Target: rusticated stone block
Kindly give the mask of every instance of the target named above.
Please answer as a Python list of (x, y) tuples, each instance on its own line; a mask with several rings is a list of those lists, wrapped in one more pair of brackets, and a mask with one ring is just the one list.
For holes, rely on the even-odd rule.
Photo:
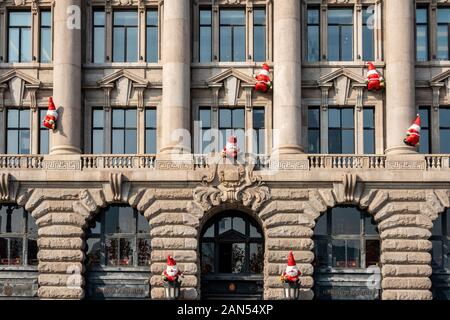
[(76, 249), (83, 250), (84, 248), (84, 241), (80, 238), (51, 238), (43, 237), (38, 239), (38, 246), (41, 250), (44, 249)]
[(396, 239), (387, 239), (382, 241), (381, 246), (381, 250), (384, 252), (391, 251), (406, 252), (404, 251), (426, 252), (432, 249), (432, 245), (431, 241), (427, 240), (408, 240), (404, 239), (400, 240)]
[(318, 190), (318, 191), (320, 195), (327, 207), (334, 207), (336, 203), (336, 199), (334, 197), (333, 193), (331, 189), (320, 189), (322, 190)]
[(320, 193), (316, 190), (310, 190), (309, 195), (309, 199), (308, 203), (318, 211), (321, 212), (325, 212), (327, 209), (327, 205), (323, 198), (321, 197)]
[(84, 291), (82, 288), (68, 287), (63, 287), (55, 286), (57, 287), (49, 286), (41, 286), (38, 290), (38, 294), (39, 298), (44, 299), (76, 299), (76, 300), (84, 298)]
[(52, 262), (39, 262), (38, 269), (40, 274), (45, 273), (59, 273), (64, 274), (64, 273), (68, 274), (77, 273), (77, 272), (82, 273), (84, 272), (84, 266), (85, 265), (80, 262), (56, 262), (58, 263)]
[(187, 212), (188, 210), (188, 205), (189, 201), (167, 200), (158, 200), (153, 203), (149, 208), (145, 210), (144, 214), (147, 219), (150, 220), (163, 212), (178, 213)]
[(402, 228), (389, 229), (381, 232), (380, 238), (383, 240), (388, 239), (427, 239), (431, 236), (431, 232), (428, 230), (422, 228), (412, 227), (400, 227)]
[(178, 224), (179, 225), (184, 225), (188, 226), (197, 227), (199, 224), (199, 219), (196, 217), (188, 213), (182, 212), (183, 213), (176, 212), (178, 213), (162, 213), (150, 220), (150, 225), (153, 227), (167, 225), (169, 224), (174, 225)]
[(175, 251), (163, 250), (165, 251), (159, 250), (153, 250), (151, 253), (151, 261), (154, 262), (162, 262), (167, 261), (167, 256), (170, 255), (177, 261), (184, 262), (196, 262), (197, 260), (197, 252), (192, 250), (181, 250)]
[(389, 197), (390, 201), (395, 201), (414, 202), (422, 202), (426, 200), (426, 198), (425, 193), (421, 190), (390, 190), (389, 193)]
[(287, 252), (288, 251), (294, 250), (301, 251), (309, 251), (313, 249), (314, 247), (314, 241), (311, 239), (305, 238), (303, 239), (268, 239), (267, 242), (267, 249), (272, 250), (282, 250)]
[(145, 193), (146, 191), (146, 189), (142, 188), (131, 188), (130, 191), (128, 199), (128, 202), (130, 206), (135, 208), (138, 204), (141, 199)]
[(140, 212), (144, 212), (154, 203), (156, 199), (154, 195), (154, 190), (150, 189), (147, 189), (144, 194), (139, 201), (139, 202), (136, 207), (136, 209)]
[(381, 258), (381, 262), (384, 264), (429, 264), (431, 261), (431, 254), (426, 252), (385, 252), (387, 253), (382, 253)]
[(431, 280), (427, 277), (414, 278), (398, 277), (385, 277), (382, 281), (382, 289), (407, 289), (411, 290), (412, 289), (427, 290), (431, 288)]
[(309, 204), (310, 203), (305, 203), (304, 206), (304, 211), (303, 209), (304, 214), (309, 215), (313, 221), (314, 220), (315, 220), (320, 217), (320, 216), (322, 212), (321, 212), (314, 207)]
[(85, 225), (85, 217), (77, 213), (71, 212), (52, 212), (40, 218), (36, 221), (39, 226), (42, 227), (50, 225), (70, 225), (82, 227)]
[(271, 192), (271, 196), (273, 200), (307, 200), (309, 196), (308, 194), (308, 190), (296, 189), (272, 189)]
[(151, 241), (151, 246), (153, 250), (158, 249), (162, 249), (169, 250), (171, 249), (176, 250), (183, 249), (187, 250), (188, 249), (192, 249), (196, 250), (198, 246), (198, 242), (197, 239), (193, 238), (153, 238)]
[(80, 274), (40, 274), (38, 277), (38, 281), (40, 286), (74, 286), (75, 284), (78, 286), (83, 286), (84, 284), (84, 277)]
[[(195, 263), (189, 263), (177, 262), (177, 265), (180, 271), (181, 271), (186, 275), (196, 275), (198, 271), (197, 264)], [(166, 268), (167, 264), (165, 263), (152, 263), (151, 266), (151, 273), (160, 275)]]
[(259, 216), (262, 220), (264, 220), (270, 217), (278, 212), (277, 207), (277, 203), (280, 201), (272, 201), (269, 203), (260, 211)]
[(83, 251), (79, 250), (39, 250), (38, 254), (38, 258), (40, 261), (59, 262), (72, 262), (83, 261), (84, 255)]
[(389, 217), (381, 221), (378, 226), (381, 231), (398, 227), (417, 227), (427, 229), (432, 229), (432, 223), (430, 218), (424, 215), (418, 214), (413, 215), (411, 214), (406, 215), (398, 214)]
[[(278, 276), (278, 277), (285, 271), (286, 267), (286, 263), (270, 263), (266, 266), (267, 270), (267, 274), (273, 276)], [(312, 276), (314, 272), (314, 268), (313, 268), (312, 264), (308, 263), (305, 264), (301, 263), (297, 263), (297, 265), (300, 271), (303, 276)]]
[[(280, 276), (269, 276), (265, 278), (265, 285), (266, 287), (275, 288), (282, 288), (283, 284), (280, 279)], [(314, 284), (314, 282), (313, 277), (309, 276), (301, 276), (300, 279), (300, 287), (303, 288), (312, 288)]]
[(388, 192), (379, 190), (371, 202), (368, 207), (368, 212), (372, 213), (376, 213), (382, 209), (385, 205), (389, 198)]
[(431, 266), (425, 265), (383, 265), (382, 269), (382, 273), (383, 277), (395, 276), (402, 277), (427, 277), (431, 276), (432, 272)]
[(382, 221), (394, 215), (401, 214), (407, 215), (408, 214), (421, 214), (421, 203), (407, 202), (393, 202), (387, 204), (382, 208), (378, 211), (370, 211), (375, 213), (375, 221)]
[(280, 226), (293, 225), (300, 225), (308, 227), (313, 228), (315, 224), (313, 220), (308, 215), (295, 213), (285, 214), (283, 213), (279, 213), (274, 215), (269, 218), (264, 222), (264, 226), (267, 228)]
[[(267, 300), (285, 300), (284, 291), (282, 288), (268, 288), (266, 287), (264, 291), (264, 299)], [(312, 300), (314, 296), (314, 294), (313, 290), (309, 289), (300, 289), (299, 296), (299, 300)]]
[(385, 300), (432, 300), (432, 295), (431, 291), (427, 290), (383, 290), (382, 293), (382, 299)]
[(197, 237), (197, 231), (196, 229), (192, 227), (175, 225), (176, 226), (167, 225), (169, 226), (164, 226), (156, 227), (151, 229), (150, 234), (153, 237)]
[[(182, 283), (182, 287), (196, 287), (198, 283), (197, 278), (195, 275), (184, 275), (182, 279), (181, 277)], [(163, 282), (161, 276), (159, 275), (155, 275), (150, 278), (150, 284), (152, 287), (155, 286), (163, 286)]]
[[(314, 260), (314, 253), (310, 251), (293, 251), (293, 252), (296, 262), (301, 263), (312, 263)], [(277, 263), (282, 263), (287, 261), (287, 252), (277, 251), (269, 251), (269, 252), (265, 254), (268, 256), (268, 261), (271, 262)]]
[(82, 237), (84, 236), (84, 232), (81, 227), (72, 226), (60, 225), (54, 225), (50, 226), (44, 227), (38, 229), (38, 234), (39, 236), (50, 237)]
[[(180, 295), (180, 299), (185, 300), (194, 300), (198, 299), (198, 293), (196, 289), (194, 288), (181, 288)], [(157, 300), (165, 299), (164, 292), (164, 288), (162, 287), (155, 287), (151, 289), (151, 298)]]
[(267, 230), (267, 235), (268, 237), (277, 238), (311, 238), (313, 234), (313, 233), (312, 229), (307, 227), (301, 226), (282, 226), (273, 228)]
[(152, 192), (154, 192), (154, 196), (159, 200), (159, 199), (164, 200), (191, 200), (192, 198), (192, 189), (178, 189), (178, 188), (174, 191), (173, 189), (169, 188), (157, 188)]
[(434, 192), (439, 200), (443, 206), (448, 207), (450, 207), (450, 190), (434, 190)]

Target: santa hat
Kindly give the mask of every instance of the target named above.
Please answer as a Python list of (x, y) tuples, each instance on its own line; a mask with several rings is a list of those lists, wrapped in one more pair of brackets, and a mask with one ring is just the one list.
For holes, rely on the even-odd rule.
[(408, 132), (414, 132), (419, 133), (421, 129), (421, 121), (420, 116), (421, 115), (417, 114), (416, 118), (413, 124), (412, 124), (408, 130)]
[(270, 69), (269, 65), (266, 63), (265, 62), (262, 66), (263, 69), (267, 71), (271, 70)]
[(176, 265), (176, 261), (169, 255), (167, 258), (167, 265), (170, 266), (174, 266)]
[(293, 255), (292, 250), (289, 254), (288, 259), (288, 266), (291, 267), (296, 266), (296, 262)]
[(53, 99), (54, 98), (50, 97), (48, 99), (48, 110), (51, 111), (55, 111), (56, 109), (55, 105), (54, 104)]
[(376, 70), (376, 69), (373, 63), (372, 62), (368, 62), (368, 68), (369, 72), (371, 70)]

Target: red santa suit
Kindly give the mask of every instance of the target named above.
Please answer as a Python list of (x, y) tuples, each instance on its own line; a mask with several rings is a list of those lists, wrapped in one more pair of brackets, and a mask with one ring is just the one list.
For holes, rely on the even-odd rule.
[(176, 261), (170, 256), (168, 256), (167, 259), (167, 265), (166, 270), (164, 270), (163, 274), (166, 280), (170, 282), (174, 282), (178, 280), (178, 278), (181, 274), (181, 272), (178, 268), (176, 264)]
[(56, 122), (58, 118), (58, 114), (55, 107), (52, 97), (49, 97), (49, 101), (48, 110), (46, 115), (42, 123), (43, 126), (49, 129), (54, 130), (56, 127)]
[(256, 91), (260, 91), (266, 93), (272, 86), (272, 82), (270, 78), (270, 67), (265, 63), (264, 63), (262, 68), (259, 73), (255, 76), (256, 81), (255, 88)]
[(284, 279), (285, 279), (289, 282), (295, 283), (299, 281), (299, 276), (300, 278), (301, 273), (296, 264), (292, 251), (289, 253), (288, 260), (288, 264), (285, 270), (282, 275)]
[(223, 151), (224, 155), (227, 155), (235, 159), (237, 158), (239, 152), (239, 148), (237, 144), (237, 137), (235, 136), (230, 136), (225, 146)]
[(382, 75), (378, 72), (372, 62), (368, 62), (368, 71), (367, 75), (368, 89), (370, 91), (378, 91), (384, 88), (384, 79)]
[(407, 132), (407, 136), (404, 140), (404, 143), (408, 145), (409, 146), (416, 147), (419, 143), (420, 139), (420, 135), (421, 125), (420, 115), (417, 115), (417, 116), (414, 122), (410, 127)]

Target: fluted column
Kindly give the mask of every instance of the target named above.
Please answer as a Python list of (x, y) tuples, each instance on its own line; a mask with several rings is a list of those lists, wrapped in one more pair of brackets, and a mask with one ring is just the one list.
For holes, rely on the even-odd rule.
[(301, 127), (302, 123), (301, 114), (301, 17), (300, 7), (301, 1), (295, 0), (274, 0), (274, 86), (273, 90), (274, 110), (273, 114), (274, 126), (274, 153), (285, 154), (292, 154), (304, 152), (301, 143)]
[(57, 124), (57, 130), (51, 134), (51, 154), (57, 155), (70, 154), (77, 154), (81, 153), (81, 112), (82, 108), (81, 101), (81, 49), (82, 45), (81, 40), (81, 0), (60, 0), (55, 1), (54, 14), (54, 49), (53, 92), (54, 100), (59, 114), (59, 118)]
[(163, 97), (161, 139), (161, 145), (160, 152), (169, 154), (183, 152), (190, 153), (191, 140), (189, 135), (190, 121), (190, 67), (191, 55), (190, 36), (191, 32), (190, 21), (190, 1), (180, 0), (164, 0), (163, 31)]
[(385, 0), (385, 26), (386, 34), (385, 38), (386, 82), (386, 120), (387, 154), (398, 154), (415, 153), (416, 149), (408, 146), (403, 143), (407, 129), (412, 123), (416, 115), (415, 98), (415, 41), (414, 37), (415, 23), (415, 2), (410, 0)]

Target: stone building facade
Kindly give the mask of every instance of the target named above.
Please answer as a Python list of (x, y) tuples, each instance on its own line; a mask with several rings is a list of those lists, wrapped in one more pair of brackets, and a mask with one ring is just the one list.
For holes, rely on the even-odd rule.
[[(448, 298), (450, 294), (448, 236), (450, 221), (450, 157), (444, 150), (449, 124), (443, 115), (450, 102), (450, 58), (445, 59), (440, 36), (445, 28), (445, 0), (113, 0), (5, 0), (0, 2), (0, 187), (0, 209), (2, 219), (21, 214), (27, 227), (14, 232), (0, 220), (1, 257), (0, 272), (0, 299), (165, 298), (160, 276), (168, 253), (174, 257), (184, 274), (181, 299), (226, 298), (237, 294), (248, 298), (283, 299), (283, 288), (279, 277), (285, 266), (288, 252), (292, 250), (302, 273), (300, 299), (340, 298), (381, 299), (388, 300)], [(111, 240), (106, 230), (98, 233), (99, 245), (134, 245), (132, 269), (125, 258), (94, 270), (87, 263), (97, 220), (102, 229), (111, 208), (129, 209), (148, 221), (148, 229), (133, 233), (131, 242)], [(207, 272), (205, 267), (208, 227), (223, 216), (247, 224), (238, 242), (249, 244), (243, 252), (257, 248), (261, 260), (234, 262), (231, 272)], [(224, 141), (210, 144), (207, 153), (196, 135), (201, 110), (206, 110), (208, 129), (229, 130), (221, 122), (222, 110), (241, 110), (244, 123), (237, 127), (250, 131), (239, 140), (242, 152), (236, 162), (219, 155)], [(334, 210), (361, 212), (361, 226), (373, 222), (377, 231), (366, 238), (360, 229), (346, 238), (332, 232), (318, 233), (319, 219), (329, 214), (325, 229), (332, 227)], [(429, 150), (424, 153), (403, 143), (404, 136), (419, 109), (426, 112), (428, 124), (423, 124)], [(333, 152), (336, 131), (344, 142), (343, 130), (329, 125), (342, 108), (351, 114), (350, 141), (354, 152)], [(367, 56), (387, 78), (384, 92), (368, 92), (365, 85)], [(254, 77), (264, 60), (270, 64), (274, 88), (268, 94), (254, 91)], [(59, 119), (56, 130), (48, 133), (39, 126), (50, 95), (58, 106)], [(368, 240), (379, 259), (368, 267)], [(116, 19), (115, 13), (134, 12), (135, 21)], [(14, 126), (11, 110), (24, 117), (27, 124)], [(232, 32), (230, 58), (226, 55), (225, 32)], [(426, 36), (425, 59), (417, 59), (424, 51), (416, 34), (423, 36), (424, 27)], [(148, 259), (141, 264), (140, 245), (149, 245)], [(10, 14), (30, 12), (23, 25)], [(324, 251), (331, 264), (322, 266), (316, 260)], [(333, 17), (332, 10), (351, 11), (351, 23), (346, 22), (343, 11)], [(216, 234), (215, 264), (219, 259), (217, 253), (223, 239)], [(238, 12), (226, 23), (223, 9)], [(426, 23), (419, 19), (417, 9), (425, 9)], [(50, 12), (50, 26), (45, 25), (42, 12)], [(19, 140), (16, 153), (11, 138), (18, 132)], [(119, 131), (132, 137), (114, 140)], [(256, 128), (257, 113), (265, 125)], [(213, 293), (208, 283), (224, 289)], [(45, 30), (51, 30), (48, 50)], [(313, 113), (319, 119), (315, 127), (311, 123)], [(131, 124), (117, 124), (128, 116)], [(216, 232), (232, 220), (222, 221)], [(343, 241), (344, 250), (333, 241)], [(239, 278), (241, 268), (248, 270)]]

